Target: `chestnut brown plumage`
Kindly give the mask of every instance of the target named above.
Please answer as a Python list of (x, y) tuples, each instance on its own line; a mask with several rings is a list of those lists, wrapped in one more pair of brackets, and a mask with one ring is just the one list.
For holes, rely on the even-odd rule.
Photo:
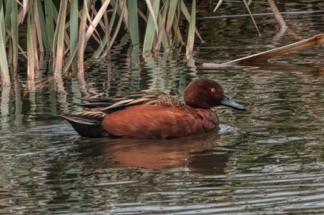
[(106, 136), (140, 138), (173, 138), (211, 131), (218, 128), (219, 122), (217, 115), (211, 108), (216, 106), (223, 105), (240, 110), (245, 110), (245, 108), (226, 97), (223, 93), (222, 87), (215, 80), (203, 79), (198, 79), (189, 83), (184, 92), (184, 103), (174, 98), (163, 93), (152, 93), (142, 94), (138, 96), (132, 96), (123, 99), (119, 98), (89, 99), (85, 99), (88, 103), (83, 106), (93, 109), (87, 111), (83, 111), (63, 116), (62, 117), (69, 121), (74, 128), (81, 136), (90, 137), (101, 137)]

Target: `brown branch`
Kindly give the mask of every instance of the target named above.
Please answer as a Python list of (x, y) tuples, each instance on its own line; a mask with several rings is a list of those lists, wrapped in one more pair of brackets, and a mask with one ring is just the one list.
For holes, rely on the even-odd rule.
[(277, 21), (280, 28), (281, 29), (286, 29), (287, 27), (287, 26), (278, 9), (276, 5), (273, 0), (268, 0), (268, 2), (275, 17), (275, 18)]
[(222, 67), (225, 66), (234, 65), (251, 62), (264, 62), (271, 58), (277, 57), (282, 55), (301, 50), (317, 45), (322, 44), (324, 44), (324, 34), (320, 34), (310, 38), (294, 43), (281, 47), (270, 50), (256, 54), (248, 56), (231, 61), (220, 64), (212, 63), (203, 63), (202, 66), (208, 68)]

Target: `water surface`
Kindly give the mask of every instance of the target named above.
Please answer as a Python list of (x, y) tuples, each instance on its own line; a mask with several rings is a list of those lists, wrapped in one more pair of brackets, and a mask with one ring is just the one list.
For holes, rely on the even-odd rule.
[[(164, 54), (154, 59), (145, 59), (145, 64), (137, 68), (132, 67), (131, 57), (126, 49), (115, 48), (111, 61), (100, 61), (87, 67), (86, 80), (87, 85), (83, 88), (74, 74), (65, 80), (65, 93), (56, 93), (52, 82), (44, 82), (44, 86), (32, 94), (26, 88), (24, 75), (20, 75), (19, 93), (6, 97), (2, 94), (1, 107), (0, 155), (0, 214), (7, 214), (175, 214), (324, 214), (324, 180), (323, 163), (324, 79), (323, 45), (271, 60), (269, 63), (209, 70), (199, 67), (201, 62), (223, 62), (290, 43), (323, 32), (324, 20), (323, 13), (305, 13), (301, 15), (289, 14), (284, 16), (291, 31), (279, 38), (274, 20), (269, 16), (257, 18), (262, 35), (258, 37), (248, 17), (211, 18), (198, 20), (205, 43), (199, 46), (195, 54), (196, 67), (189, 68), (185, 65), (181, 54)], [(241, 112), (221, 107), (215, 109), (221, 120), (220, 132), (168, 140), (92, 139), (79, 137), (69, 124), (56, 116), (67, 111), (80, 110), (80, 97), (125, 95), (143, 90), (161, 90), (179, 97), (189, 80), (203, 77), (218, 80), (229, 97), (246, 106), (247, 112)], [(321, 1), (313, 4), (303, 4), (301, 0), (294, 3), (281, 4), (282, 9), (288, 12), (320, 10), (314, 6), (323, 5)], [(227, 5), (220, 11), (220, 15), (230, 13), (233, 6)], [(255, 13), (268, 12), (267, 8), (255, 5)], [(206, 10), (206, 17), (215, 15)]]

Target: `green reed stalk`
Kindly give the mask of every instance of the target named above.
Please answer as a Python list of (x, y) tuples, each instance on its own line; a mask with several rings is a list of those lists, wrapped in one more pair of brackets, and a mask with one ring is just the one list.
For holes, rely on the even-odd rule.
[(18, 6), (16, 1), (10, 1), (12, 5), (10, 13), (11, 26), (10, 27), (11, 36), (12, 54), (12, 60), (13, 70), (14, 74), (17, 74), (18, 64), (18, 34), (19, 36), (18, 29)]
[(162, 9), (161, 13), (159, 13), (158, 20), (157, 20), (159, 28), (158, 29), (157, 41), (156, 42), (154, 47), (154, 51), (159, 51), (161, 47), (161, 43), (162, 44), (165, 50), (169, 50), (169, 45), (167, 41), (165, 30), (166, 21), (167, 17), (167, 12), (169, 7), (170, 1), (166, 1), (163, 6)]
[(35, 61), (34, 61), (36, 50), (34, 50), (34, 38), (33, 38), (35, 27), (35, 23), (32, 15), (33, 7), (31, 7), (31, 11), (27, 16), (27, 51), (28, 69), (27, 68), (28, 80), (30, 81), (34, 81), (35, 67)]
[(55, 29), (54, 25), (54, 21), (55, 17), (54, 10), (55, 7), (52, 0), (46, 0), (44, 1), (45, 15), (46, 27), (47, 35), (49, 43), (50, 46), (53, 53), (54, 53), (53, 47), (54, 35), (54, 29)]
[[(107, 38), (106, 47), (105, 53), (103, 53), (103, 57), (105, 54), (107, 57), (110, 56), (111, 49), (110, 46), (110, 37), (109, 22), (108, 13), (107, 10), (104, 14), (103, 19), (104, 19), (103, 21), (105, 36), (103, 36)], [(103, 44), (101, 40), (100, 43), (101, 46)], [(102, 0), (103, 3), (104, 0)]]
[(70, 37), (69, 48), (70, 50), (69, 57), (66, 63), (64, 68), (64, 72), (65, 72), (69, 69), (72, 64), (75, 66), (76, 60), (77, 60), (76, 55), (78, 48), (78, 38), (79, 22), (78, 18), (79, 18), (78, 4), (78, 0), (71, 0), (70, 9), (70, 18), (69, 33)]
[[(41, 1), (42, 0), (37, 0), (37, 11), (39, 20), (38, 20), (40, 28), (42, 38), (45, 50), (48, 52), (52, 52), (52, 48), (51, 48), (53, 44), (53, 40), (48, 40), (50, 39), (48, 35), (48, 27), (46, 23), (47, 19), (45, 21), (45, 16)], [(51, 38), (53, 38), (52, 36)]]
[(122, 6), (121, 4), (121, 13), (117, 23), (116, 29), (114, 31), (113, 35), (112, 35), (110, 43), (111, 43), (110, 46), (111, 47), (117, 36), (117, 35), (121, 28), (121, 26), (123, 19), (123, 15), (126, 9), (127, 9), (126, 7), (126, 3), (125, 0)]
[(77, 49), (78, 37), (78, 24), (79, 26), (78, 19), (78, 0), (71, 0), (70, 9), (70, 29), (69, 34), (70, 32), (70, 58), (75, 59), (75, 54)]
[(253, 23), (257, 31), (259, 36), (261, 36), (261, 34), (258, 28), (254, 18), (247, 2), (245, 1), (247, 0), (243, 0), (244, 3), (248, 11), (248, 13), (249, 13)]
[[(37, 39), (36, 48), (41, 54), (42, 53), (44, 53), (44, 43), (42, 37), (42, 27), (44, 26), (41, 26), (40, 17), (38, 11), (39, 11), (38, 8), (42, 6), (37, 4), (40, 2), (36, 1), (34, 3), (34, 15), (36, 35)], [(38, 49), (37, 48), (37, 44), (38, 45)], [(38, 67), (40, 66), (39, 64)]]
[(92, 59), (96, 59), (100, 57), (103, 53), (104, 48), (105, 46), (109, 46), (109, 50), (112, 46), (112, 42), (111, 35), (112, 31), (116, 18), (118, 7), (118, 2), (115, 3), (117, 3), (113, 8), (113, 12), (110, 18), (108, 26), (105, 27), (109, 29), (108, 30), (109, 34), (106, 34), (100, 43), (99, 46), (91, 58)]
[(139, 46), (139, 29), (138, 18), (138, 14), (137, 10), (138, 10), (137, 0), (133, 0), (131, 1), (127, 1), (127, 7), (129, 15), (128, 17), (129, 29), (131, 39), (132, 47)]
[(172, 26), (175, 19), (177, 8), (179, 1), (177, 0), (169, 0), (169, 8), (166, 23), (166, 36), (168, 43), (169, 41), (169, 46), (171, 46), (172, 42), (171, 40)]
[(87, 10), (88, 4), (87, 0), (84, 0), (83, 7), (81, 11), (81, 14), (78, 38), (79, 38), (78, 43), (78, 63), (77, 61), (78, 67), (77, 65), (79, 74), (80, 72), (83, 73), (84, 71), (84, 52), (86, 44), (86, 33), (88, 9)]
[(109, 5), (110, 1), (111, 0), (106, 0), (101, 7), (93, 20), (90, 20), (90, 23), (86, 33), (86, 40), (87, 42), (92, 34), (93, 36), (93, 33), (95, 30), (97, 26), (101, 20)]
[[(181, 0), (181, 10), (183, 14), (189, 23), (190, 26), (191, 18), (190, 14), (183, 0)], [(195, 28), (195, 32), (199, 39), (202, 41), (202, 38), (199, 33), (196, 27)], [(194, 15), (196, 15), (195, 13)]]
[(5, 88), (10, 89), (11, 85), (9, 71), (8, 63), (6, 53), (5, 40), (6, 42), (5, 35), (5, 25), (4, 10), (3, 0), (0, 0), (0, 67), (2, 79), (2, 87)]
[(55, 59), (54, 72), (55, 78), (59, 77), (60, 79), (63, 68), (64, 52), (64, 41), (65, 31), (66, 17), (67, 5), (67, 1), (61, 1), (60, 6), (60, 8), (58, 16), (57, 26), (55, 34), (55, 37), (54, 41), (57, 41), (55, 56), (54, 55)]
[(153, 43), (154, 39), (157, 34), (158, 29), (156, 21), (156, 17), (157, 17), (160, 5), (160, 1), (158, 0), (150, 0), (152, 1), (146, 0), (147, 6), (150, 12), (148, 15), (148, 19), (146, 28), (143, 46), (143, 55), (146, 55), (152, 51)]
[(192, 2), (191, 15), (189, 24), (189, 28), (187, 42), (186, 51), (186, 55), (187, 59), (192, 58), (192, 54), (194, 46), (195, 33), (196, 27), (196, 0), (193, 0)]

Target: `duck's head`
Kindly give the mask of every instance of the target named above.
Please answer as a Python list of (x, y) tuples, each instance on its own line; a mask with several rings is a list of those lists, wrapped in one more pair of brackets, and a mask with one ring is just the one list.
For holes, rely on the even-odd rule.
[(223, 90), (221, 86), (216, 81), (208, 79), (196, 79), (188, 84), (184, 92), (184, 100), (186, 104), (192, 107), (198, 108), (207, 109), (217, 106), (223, 105), (229, 107), (239, 110), (246, 110), (243, 106), (233, 101), (223, 94)]

